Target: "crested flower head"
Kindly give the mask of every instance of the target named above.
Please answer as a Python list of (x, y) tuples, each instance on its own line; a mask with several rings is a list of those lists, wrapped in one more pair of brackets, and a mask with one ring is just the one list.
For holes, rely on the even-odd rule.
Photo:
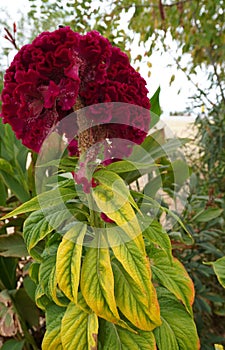
[[(74, 111), (74, 107), (79, 99), (83, 107), (109, 102), (121, 102), (142, 107), (148, 111), (146, 113), (132, 113), (128, 110), (123, 112), (118, 121), (118, 112), (115, 120), (113, 120), (113, 112), (109, 110), (103, 114), (94, 112), (89, 115), (95, 123), (104, 124), (104, 131), (108, 138), (113, 137), (130, 140), (138, 144), (142, 143), (148, 132), (150, 119), (149, 110), (150, 106), (144, 79), (131, 66), (127, 56), (118, 48), (112, 46), (110, 42), (96, 31), (92, 31), (83, 36), (73, 31), (67, 26), (51, 32), (42, 32), (32, 43), (22, 47), (7, 70), (5, 75), (2, 96), (2, 116), (4, 123), (9, 123), (18, 138), (22, 140), (23, 144), (33, 150), (39, 152), (41, 145), (51, 129), (61, 120)], [(74, 113), (73, 130), (79, 129), (75, 113)], [(72, 147), (79, 152), (75, 140)]]

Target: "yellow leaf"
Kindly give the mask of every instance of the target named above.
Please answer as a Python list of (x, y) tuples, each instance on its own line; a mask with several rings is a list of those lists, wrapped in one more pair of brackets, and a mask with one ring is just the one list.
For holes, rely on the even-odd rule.
[(80, 284), (82, 293), (88, 306), (99, 316), (109, 321), (116, 323), (120, 319), (116, 305), (114, 293), (114, 279), (112, 270), (111, 266), (109, 250), (108, 248), (101, 248), (102, 246), (106, 246), (105, 238), (97, 234), (96, 239), (96, 247), (92, 248), (93, 247), (87, 248), (86, 254), (83, 262), (81, 274), (81, 282)]
[(132, 278), (123, 268), (121, 264), (115, 260), (113, 263), (113, 270), (115, 278), (115, 289), (116, 301), (120, 310), (130, 322), (140, 329), (146, 331), (150, 331), (157, 327), (161, 324), (160, 316), (160, 312), (155, 289), (149, 280), (150, 287), (147, 295), (143, 299), (142, 291)]
[(98, 317), (93, 313), (89, 313), (85, 312), (82, 308), (80, 308), (79, 304), (75, 305), (72, 301), (68, 306), (66, 311), (62, 320), (61, 331), (61, 335), (63, 350), (82, 349), (92, 350), (97, 349), (98, 322)]
[(62, 240), (59, 246), (57, 253), (56, 268), (56, 272), (57, 280), (59, 287), (68, 298), (75, 303), (77, 302), (77, 295), (79, 283), (82, 251), (82, 245), (83, 241), (87, 228), (85, 224), (81, 223), (76, 223), (65, 235)]

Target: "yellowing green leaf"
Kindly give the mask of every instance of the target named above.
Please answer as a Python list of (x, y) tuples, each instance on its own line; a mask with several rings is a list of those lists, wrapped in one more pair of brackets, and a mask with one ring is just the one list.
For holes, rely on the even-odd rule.
[(173, 258), (172, 265), (164, 251), (157, 249), (152, 249), (149, 255), (151, 262), (151, 266), (153, 275), (153, 279), (155, 278), (160, 284), (168, 289), (172, 293), (181, 301), (182, 301), (189, 313), (192, 314), (192, 306), (194, 299), (194, 288), (193, 283), (184, 267), (177, 259)]
[(55, 305), (52, 305), (47, 308), (46, 317), (46, 323), (47, 327), (46, 332), (43, 339), (42, 346), (42, 350), (63, 350), (63, 347), (61, 341), (61, 336), (60, 332), (61, 328), (61, 322), (66, 309), (62, 308), (61, 308)]
[(51, 301), (47, 296), (44, 291), (41, 285), (39, 284), (36, 289), (35, 294), (35, 300), (36, 304), (40, 309), (44, 310), (48, 307), (51, 302)]
[(58, 248), (57, 255), (56, 268), (56, 272), (58, 284), (60, 288), (69, 299), (75, 303), (77, 303), (77, 296), (80, 277), (80, 273), (82, 250), (82, 245), (83, 239), (87, 229), (86, 225), (82, 223), (77, 223), (65, 234)]
[(57, 286), (56, 271), (56, 258), (57, 244), (51, 246), (46, 248), (43, 253), (43, 257), (42, 261), (40, 265), (39, 274), (39, 282), (46, 296), (51, 300), (57, 305), (60, 306), (64, 306), (68, 304), (68, 301), (58, 288)]
[[(50, 233), (65, 221), (70, 219), (71, 215), (68, 209), (57, 206), (47, 210), (39, 210), (32, 213), (30, 215), (25, 221), (24, 226), (24, 231), (23, 233), (25, 242), (28, 250), (31, 255), (34, 254), (34, 249), (37, 244), (42, 240)], [(39, 256), (34, 256), (37, 261)]]
[(102, 184), (106, 188), (107, 188), (114, 193), (114, 196), (118, 196), (122, 198), (125, 202), (129, 201), (133, 207), (137, 209), (138, 211), (138, 207), (136, 203), (130, 194), (129, 188), (126, 185), (124, 181), (119, 175), (114, 172), (103, 169), (94, 173), (94, 178)]
[(153, 332), (154, 333), (158, 349), (161, 350), (196, 350), (200, 349), (200, 345), (195, 324), (193, 319), (183, 306), (170, 292), (163, 288), (158, 288), (157, 292), (160, 305), (160, 309), (162, 322), (161, 326), (156, 328)]
[(106, 246), (104, 237), (96, 234), (96, 240), (95, 244), (96, 248), (88, 247), (86, 253), (83, 263), (81, 273), (81, 280), (80, 285), (82, 294), (84, 297), (86, 302), (91, 309), (99, 316), (105, 319), (115, 323), (119, 320), (119, 316), (116, 305), (114, 293), (114, 279), (110, 259), (109, 248), (101, 248), (102, 246)]
[(43, 259), (42, 263), (40, 264), (39, 273), (39, 282), (45, 294), (51, 299), (51, 294), (49, 288), (50, 279), (54, 278), (54, 275), (53, 277), (52, 272), (54, 268), (56, 259), (55, 254), (51, 254), (47, 255), (46, 253), (46, 255)]
[(129, 238), (123, 230), (118, 227), (113, 226), (110, 230), (107, 227), (107, 236), (108, 242), (111, 247), (116, 258), (121, 264), (127, 273), (133, 280), (139, 290), (140, 294), (140, 298), (142, 298), (142, 302), (147, 306), (151, 303), (150, 299), (151, 283), (151, 273), (148, 260), (146, 258), (146, 252), (141, 248), (145, 245), (141, 234), (133, 240), (129, 240)]
[(160, 317), (160, 312), (155, 290), (153, 286), (150, 283), (150, 277), (149, 280), (149, 289), (148, 294), (143, 299), (143, 294), (139, 287), (132, 278), (123, 268), (122, 265), (115, 260), (112, 265), (115, 279), (115, 291), (116, 301), (120, 310), (126, 317), (130, 322), (138, 328), (146, 331), (150, 331), (161, 324)]
[(3, 217), (2, 216), (1, 220), (4, 220), (11, 217), (33, 211), (37, 211), (41, 208), (43, 209), (52, 207), (65, 202), (70, 199), (74, 198), (75, 194), (75, 191), (67, 188), (58, 188), (42, 193), (39, 195), (24, 203), (17, 208)]
[(101, 323), (100, 332), (101, 337), (100, 341), (102, 346), (102, 350), (107, 350), (111, 349), (116, 350), (156, 350), (156, 345), (153, 333), (151, 332), (140, 332), (139, 334), (135, 334), (126, 329), (124, 329), (106, 321)]
[(141, 233), (141, 230), (135, 213), (129, 202), (124, 200), (125, 199), (118, 194), (115, 195), (114, 192), (104, 185), (100, 185), (95, 188), (93, 192), (94, 198), (100, 210), (106, 214), (109, 218), (116, 222), (117, 225), (123, 228), (123, 229), (130, 237), (131, 240)]
[(79, 304), (75, 304), (71, 302), (68, 306), (64, 316), (62, 320), (61, 335), (63, 347), (63, 350), (82, 349), (88, 350), (92, 350), (97, 349), (98, 322), (98, 317), (93, 313), (89, 313), (85, 312), (82, 308), (80, 308)]

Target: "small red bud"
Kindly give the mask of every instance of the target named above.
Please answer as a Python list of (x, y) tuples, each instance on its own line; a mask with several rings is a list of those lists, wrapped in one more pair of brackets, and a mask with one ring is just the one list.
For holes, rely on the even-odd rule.
[(13, 24), (13, 32), (16, 33), (17, 29), (15, 21)]

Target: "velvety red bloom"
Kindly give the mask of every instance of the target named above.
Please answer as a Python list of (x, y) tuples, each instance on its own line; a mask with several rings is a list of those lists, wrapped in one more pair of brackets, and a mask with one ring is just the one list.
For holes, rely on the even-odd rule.
[[(82, 102), (83, 107), (106, 102), (122, 102), (143, 107), (148, 110), (142, 113), (128, 108), (120, 113), (115, 113), (109, 109), (104, 113), (91, 114), (94, 122), (107, 124), (107, 136), (127, 139), (138, 144), (142, 143), (149, 129), (150, 116), (148, 111), (150, 107), (145, 81), (131, 66), (127, 56), (118, 48), (112, 46), (108, 40), (95, 31), (90, 32), (83, 36), (73, 31), (68, 27), (64, 27), (52, 32), (43, 32), (30, 44), (22, 47), (7, 70), (4, 79), (4, 86), (2, 94), (2, 115), (4, 123), (10, 123), (17, 137), (22, 139), (23, 144), (35, 151), (39, 152), (41, 145), (53, 126), (72, 112), (78, 97)], [(74, 129), (77, 130), (76, 114), (74, 112)], [(77, 142), (70, 146), (77, 152)]]

